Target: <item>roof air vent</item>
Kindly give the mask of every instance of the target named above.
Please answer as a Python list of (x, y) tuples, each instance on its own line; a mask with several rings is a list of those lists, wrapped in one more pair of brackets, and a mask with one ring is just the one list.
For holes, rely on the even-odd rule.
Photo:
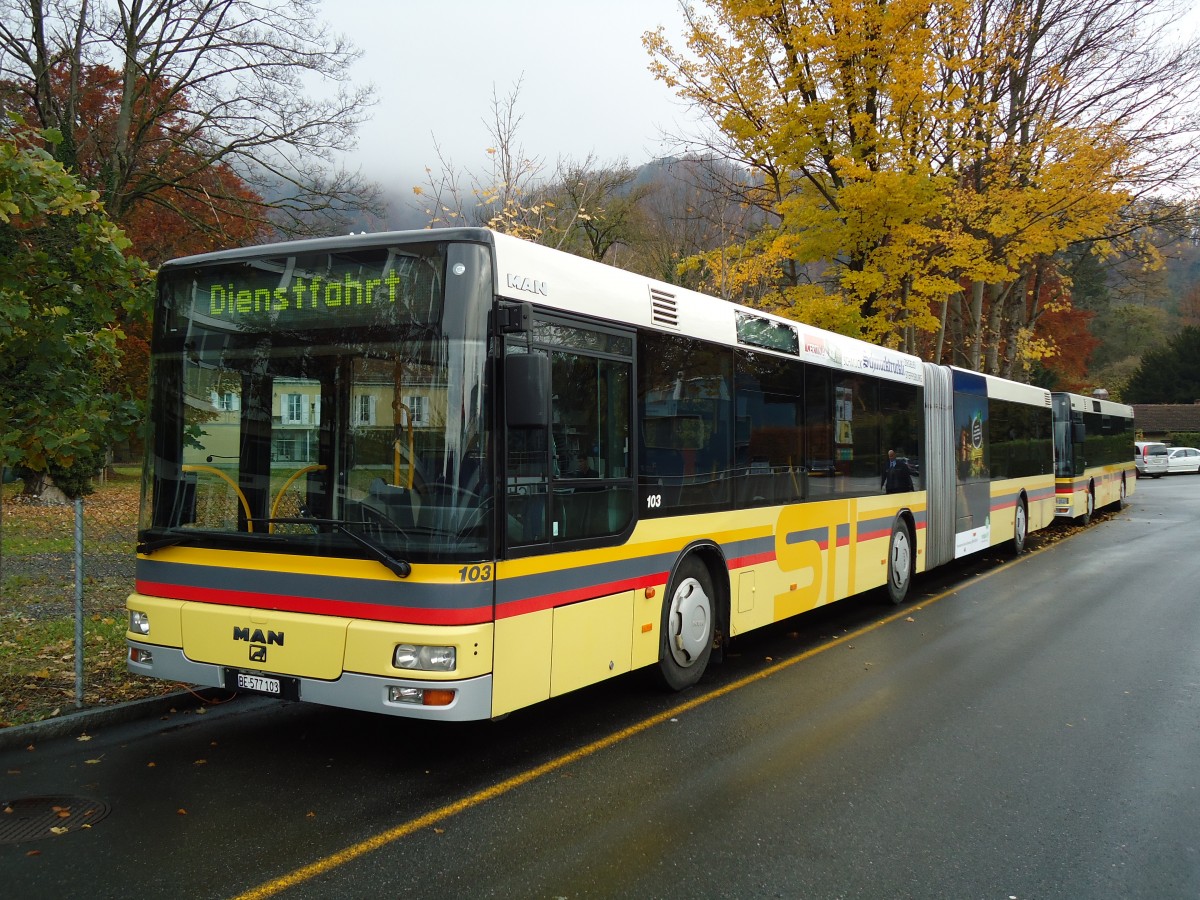
[(666, 292), (658, 288), (650, 287), (652, 310), (652, 323), (672, 328), (679, 328), (677, 302), (674, 294)]

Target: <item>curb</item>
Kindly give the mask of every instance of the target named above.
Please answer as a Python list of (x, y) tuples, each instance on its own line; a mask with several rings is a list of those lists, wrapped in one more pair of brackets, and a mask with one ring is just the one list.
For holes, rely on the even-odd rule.
[(67, 735), (163, 714), (173, 709), (177, 710), (199, 706), (208, 700), (226, 696), (229, 692), (218, 688), (205, 688), (193, 691), (183, 690), (160, 696), (73, 711), (50, 719), (0, 729), (0, 751), (28, 745), (29, 743), (49, 740)]

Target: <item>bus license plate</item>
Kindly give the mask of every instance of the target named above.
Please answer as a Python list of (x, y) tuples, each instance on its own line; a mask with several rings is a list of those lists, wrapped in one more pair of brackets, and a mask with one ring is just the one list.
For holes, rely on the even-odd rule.
[(280, 679), (238, 672), (236, 680), (237, 688), (250, 691), (278, 696), (282, 693)]

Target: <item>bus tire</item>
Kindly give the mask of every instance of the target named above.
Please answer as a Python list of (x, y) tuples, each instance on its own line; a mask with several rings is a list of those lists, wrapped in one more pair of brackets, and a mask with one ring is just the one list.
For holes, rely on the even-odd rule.
[(898, 517), (894, 522), (890, 538), (887, 565), (887, 597), (892, 604), (899, 605), (906, 599), (912, 581), (913, 571), (913, 550), (911, 534), (905, 521)]
[(1081, 526), (1085, 526), (1089, 524), (1095, 511), (1095, 504), (1094, 485), (1089, 483), (1086, 500), (1086, 509), (1085, 513), (1076, 518), (1076, 523)]
[(1014, 556), (1020, 556), (1025, 551), (1028, 534), (1028, 518), (1025, 500), (1022, 496), (1017, 502), (1014, 515), (1014, 535), (1011, 546)]
[(703, 674), (712, 652), (717, 607), (714, 589), (708, 569), (696, 555), (690, 555), (684, 559), (673, 576), (669, 590), (664, 598), (661, 623), (659, 675), (663, 685), (676, 692), (696, 684)]

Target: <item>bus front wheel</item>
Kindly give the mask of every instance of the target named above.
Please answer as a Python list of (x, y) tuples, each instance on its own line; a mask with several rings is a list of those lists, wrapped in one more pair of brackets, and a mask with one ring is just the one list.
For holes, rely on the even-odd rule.
[(1015, 510), (1014, 535), (1012, 543), (1012, 550), (1014, 555), (1019, 556), (1024, 552), (1028, 533), (1028, 524), (1026, 507), (1023, 499), (1018, 499)]
[(911, 584), (913, 573), (913, 550), (910, 532), (905, 522), (899, 518), (894, 522), (890, 539), (887, 566), (887, 597), (894, 604), (902, 604), (906, 598)]
[(1095, 503), (1094, 486), (1089, 484), (1086, 497), (1086, 509), (1085, 513), (1076, 518), (1076, 525), (1085, 526), (1089, 524), (1095, 511)]
[(716, 607), (712, 582), (707, 568), (696, 556), (689, 556), (680, 565), (664, 600), (662, 613), (659, 673), (665, 687), (678, 691), (695, 684), (703, 674), (711, 655), (714, 637)]

